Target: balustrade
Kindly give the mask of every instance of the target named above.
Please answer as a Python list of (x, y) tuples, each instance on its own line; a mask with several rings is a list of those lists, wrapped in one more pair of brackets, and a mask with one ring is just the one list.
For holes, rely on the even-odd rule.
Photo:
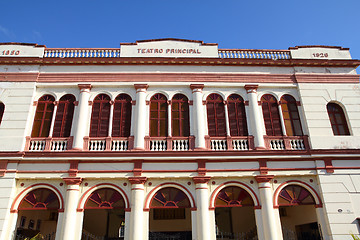
[(73, 139), (72, 137), (64, 138), (50, 138), (52, 137), (44, 138), (35, 137), (37, 138), (26, 137), (26, 143), (25, 150), (28, 151), (65, 151), (71, 148)]
[(264, 136), (265, 142), (268, 149), (273, 150), (301, 150), (301, 151), (310, 149), (309, 148), (308, 141), (308, 136)]
[(84, 137), (84, 149), (90, 151), (126, 151), (130, 149), (130, 145), (132, 141), (132, 137), (126, 138), (128, 137)]
[(145, 137), (145, 148), (146, 150), (155, 151), (186, 151), (193, 150), (194, 148), (194, 137), (147, 137), (149, 136)]
[(289, 59), (291, 58), (290, 53), (290, 51), (286, 50), (261, 50), (241, 49), (219, 49), (219, 57), (222, 58), (230, 58), (251, 59), (271, 59), (275, 60), (280, 59)]
[(75, 49), (77, 48), (72, 49), (64, 48), (65, 49), (57, 48), (47, 48), (44, 53), (44, 57), (49, 58), (116, 58), (120, 57), (120, 49), (115, 48), (111, 48), (105, 49), (106, 48), (99, 49), (87, 48)]
[(245, 151), (254, 149), (254, 140), (253, 136), (239, 136), (229, 137), (231, 136), (225, 137), (212, 137), (206, 136), (206, 142), (207, 148), (212, 150), (215, 151), (223, 151), (228, 150), (241, 151)]

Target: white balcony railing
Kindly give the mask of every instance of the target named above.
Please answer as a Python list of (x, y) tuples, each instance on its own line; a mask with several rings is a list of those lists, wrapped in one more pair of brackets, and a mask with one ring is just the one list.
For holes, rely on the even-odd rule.
[(264, 136), (265, 144), (266, 144), (266, 148), (272, 150), (301, 150), (301, 151), (310, 149), (309, 148), (308, 141), (308, 136), (304, 135), (306, 136)]
[(270, 59), (274, 60), (281, 59), (289, 59), (291, 58), (290, 53), (290, 51), (286, 50), (262, 50), (242, 49), (220, 49), (218, 50), (219, 54), (219, 58), (230, 58), (251, 59)]
[(34, 151), (32, 152), (41, 151), (65, 151), (72, 147), (72, 137), (64, 138), (55, 138), (49, 137), (45, 138), (37, 137), (33, 138), (31, 137), (27, 137), (26, 140), (26, 144), (25, 149), (28, 151)]

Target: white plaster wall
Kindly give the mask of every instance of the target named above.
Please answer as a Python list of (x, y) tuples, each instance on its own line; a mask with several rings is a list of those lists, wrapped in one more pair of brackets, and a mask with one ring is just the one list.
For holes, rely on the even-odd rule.
[(11, 221), (9, 220), (10, 218), (10, 208), (12, 203), (15, 196), (16, 186), (15, 188), (16, 183), (15, 178), (15, 173), (7, 173), (4, 177), (0, 177), (0, 239), (3, 240), (7, 240), (8, 238), (7, 233), (8, 235), (8, 229)]
[[(299, 84), (298, 88), (304, 112), (304, 114), (312, 148), (317, 149), (335, 149), (360, 148), (360, 93), (359, 84)], [(350, 132), (350, 136), (334, 136), (331, 126), (326, 107), (329, 102), (334, 102), (342, 106), (347, 119)]]
[(9, 83), (11, 82), (0, 82), (0, 101), (4, 103), (5, 107), (4, 113), (0, 127), (0, 151), (19, 151), (23, 150), (23, 146), (25, 141), (25, 131), (27, 124), (28, 119), (30, 115), (30, 110), (32, 106), (34, 91), (35, 93), (35, 83), (19, 82)]

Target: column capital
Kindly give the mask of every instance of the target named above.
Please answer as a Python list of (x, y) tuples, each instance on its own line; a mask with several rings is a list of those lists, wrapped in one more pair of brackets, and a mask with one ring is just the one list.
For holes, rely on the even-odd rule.
[(257, 183), (261, 183), (270, 182), (274, 177), (274, 175), (257, 175), (259, 176), (255, 176), (255, 178), (257, 182)]
[(63, 178), (63, 179), (65, 183), (65, 184), (70, 185), (80, 185), (83, 179), (78, 177), (79, 178)]
[(204, 88), (204, 84), (190, 84), (190, 88), (193, 90), (198, 89), (202, 90)]
[(78, 84), (78, 88), (81, 90), (89, 89), (89, 91), (92, 87), (92, 85), (90, 84)]
[(143, 184), (147, 181), (147, 177), (129, 177), (128, 180), (129, 180), (131, 184)]
[(257, 91), (258, 85), (254, 85), (256, 84), (252, 85), (245, 85), (244, 87), (248, 94), (249, 93), (257, 93)]
[(197, 177), (193, 177), (193, 180), (195, 184), (201, 184), (205, 183), (206, 184), (210, 181), (211, 177), (207, 176), (208, 177), (204, 176), (195, 176)]
[(134, 84), (134, 87), (136, 90), (143, 89), (147, 90), (149, 86), (148, 84)]

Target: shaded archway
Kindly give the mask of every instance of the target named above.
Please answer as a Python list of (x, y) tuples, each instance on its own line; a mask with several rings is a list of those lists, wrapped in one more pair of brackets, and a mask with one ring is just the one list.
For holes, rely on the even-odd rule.
[(125, 202), (123, 197), (121, 193), (112, 188), (108, 188), (104, 187), (96, 190), (90, 194), (85, 203), (84, 208), (84, 215), (82, 235), (82, 239), (90, 239), (98, 237), (99, 239), (110, 240), (117, 240), (124, 239), (125, 223)]
[(152, 240), (179, 239), (183, 240), (192, 239), (192, 235), (191, 228), (192, 230), (191, 219), (191, 206), (190, 201), (187, 195), (181, 190), (177, 188), (173, 187), (166, 187), (159, 190), (153, 195), (149, 205), (150, 209), (149, 232), (149, 239)]
[(51, 190), (47, 188), (38, 188), (31, 191), (24, 196), (20, 203), (18, 207), (18, 217), (16, 227), (16, 239), (21, 239), (34, 237), (35, 235), (40, 234), (46, 238), (50, 240), (55, 239), (59, 208), (60, 210), (60, 201), (56, 193)]
[(257, 231), (255, 218), (254, 207), (254, 202), (250, 194), (245, 190), (237, 186), (228, 186), (221, 189), (217, 194), (214, 200), (215, 214), (216, 231), (217, 239), (226, 239), (230, 240), (247, 239), (256, 239), (257, 235)]
[(316, 201), (314, 197), (309, 190), (302, 186), (294, 184), (289, 184), (282, 188), (278, 193), (277, 200), (277, 204), (279, 208), (280, 219), (282, 227), (283, 239), (285, 240), (289, 239), (300, 240), (320, 240), (321, 238), (317, 218), (315, 207), (317, 206)]

